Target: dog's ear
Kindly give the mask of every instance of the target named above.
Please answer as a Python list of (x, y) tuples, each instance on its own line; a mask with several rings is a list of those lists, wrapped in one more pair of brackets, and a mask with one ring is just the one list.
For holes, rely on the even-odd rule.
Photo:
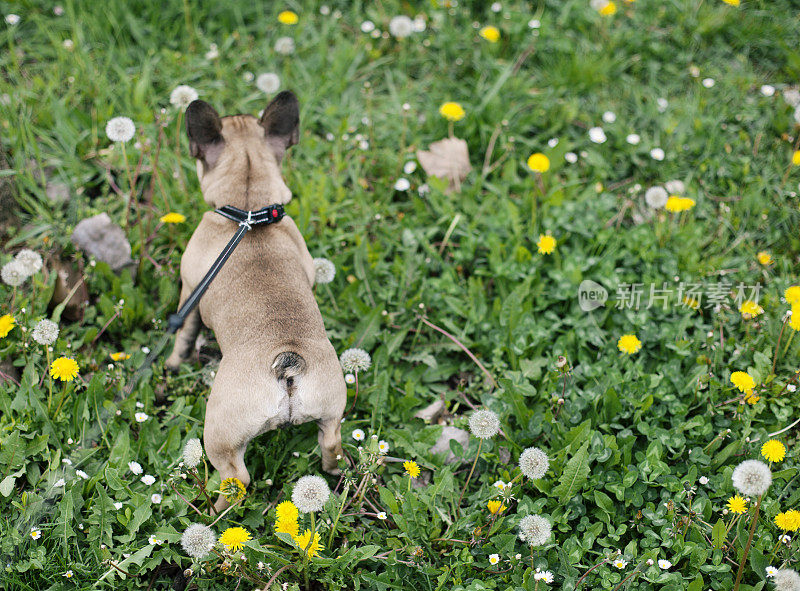
[(222, 128), (222, 123), (219, 115), (213, 107), (204, 101), (200, 100), (193, 100), (186, 109), (186, 125), (187, 133), (190, 143), (190, 153), (194, 158), (201, 159), (210, 167), (214, 165), (221, 152), (221, 148), (224, 142), (221, 132)]
[(286, 150), (299, 141), (299, 105), (296, 97), (291, 91), (283, 91), (277, 95), (264, 111), (260, 121), (266, 132), (268, 140), (275, 150), (280, 160)]

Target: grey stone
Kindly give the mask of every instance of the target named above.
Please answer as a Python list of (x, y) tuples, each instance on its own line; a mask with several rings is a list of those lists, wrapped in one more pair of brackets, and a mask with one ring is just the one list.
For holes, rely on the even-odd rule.
[(437, 421), (440, 416), (445, 412), (445, 404), (443, 400), (437, 399), (435, 402), (417, 412), (414, 416), (427, 422), (433, 423)]
[(444, 426), (440, 436), (436, 443), (430, 449), (431, 453), (435, 454), (448, 453), (445, 463), (450, 464), (459, 460), (450, 449), (450, 441), (455, 440), (461, 444), (465, 449), (468, 445), (469, 439), (469, 432), (452, 426)]
[(83, 220), (76, 226), (71, 238), (74, 245), (89, 255), (100, 261), (106, 262), (115, 272), (132, 263), (131, 252), (131, 246), (126, 237), (124, 232), (120, 227), (113, 223), (108, 214), (104, 213)]
[(64, 203), (69, 200), (70, 194), (70, 190), (68, 185), (58, 181), (48, 182), (45, 189), (47, 198), (53, 203)]

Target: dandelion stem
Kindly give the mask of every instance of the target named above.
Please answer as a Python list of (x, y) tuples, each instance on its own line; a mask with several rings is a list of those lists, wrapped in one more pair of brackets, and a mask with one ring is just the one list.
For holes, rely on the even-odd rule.
[(462, 490), (459, 498), (458, 507), (460, 507), (463, 497), (470, 481), (478, 460), (481, 451), (483, 439), (479, 439), (479, 443), (477, 452), (469, 474), (467, 479)]
[(733, 591), (738, 591), (744, 568), (749, 552), (759, 514), (760, 506), (764, 495), (760, 495), (756, 504), (755, 511), (753, 516), (748, 538), (742, 558), (741, 558)]
[[(50, 413), (52, 394), (52, 389), (53, 379), (51, 376), (48, 382), (48, 401), (47, 406), (48, 414)], [(44, 371), (47, 372), (51, 365), (51, 358), (49, 348), (47, 345), (45, 348), (46, 352), (47, 364), (47, 368), (49, 368)]]
[(773, 358), (773, 361), (771, 370), (771, 374), (775, 376), (775, 369), (777, 361), (779, 349), (782, 337), (788, 318), (784, 318), (779, 335), (777, 341)]
[(346, 481), (344, 490), (342, 494), (342, 501), (332, 526), (329, 536), (327, 545), (329, 549), (332, 544), (338, 524), (340, 518), (344, 509), (344, 505), (347, 500), (347, 496), (349, 489), (350, 484)]

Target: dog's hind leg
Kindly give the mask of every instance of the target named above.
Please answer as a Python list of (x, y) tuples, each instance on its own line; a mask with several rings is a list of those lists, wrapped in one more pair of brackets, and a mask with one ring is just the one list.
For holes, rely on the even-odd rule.
[(323, 471), (336, 475), (340, 473), (337, 456), (342, 458), (343, 452), (341, 442), (341, 417), (337, 417), (328, 419), (317, 421), (319, 429), (318, 434), (318, 440), (321, 450)]
[[(202, 324), (199, 311), (196, 307), (188, 316), (185, 320), (183, 327), (177, 331), (174, 343), (173, 351), (165, 362), (166, 367), (171, 370), (177, 370), (181, 363), (188, 360), (193, 349)], [(178, 310), (188, 298), (192, 291), (184, 283), (181, 292)]]
[[(244, 457), (246, 445), (237, 448), (230, 445), (224, 436), (220, 437), (208, 429), (208, 422), (204, 434), (204, 442), (206, 453), (213, 466), (219, 471), (221, 480), (228, 478), (238, 478), (246, 488), (250, 482), (250, 476), (244, 464)], [(215, 512), (218, 513), (230, 506), (227, 500), (221, 493), (214, 505)]]

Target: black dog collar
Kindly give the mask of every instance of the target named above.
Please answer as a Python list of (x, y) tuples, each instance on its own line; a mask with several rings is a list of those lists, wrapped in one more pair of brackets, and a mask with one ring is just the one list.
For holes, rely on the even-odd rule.
[(255, 211), (247, 211), (228, 205), (222, 207), (215, 210), (215, 212), (231, 220), (236, 222), (241, 226), (247, 226), (249, 230), (254, 226), (271, 224), (279, 222), (285, 215), (283, 204), (274, 204)]

